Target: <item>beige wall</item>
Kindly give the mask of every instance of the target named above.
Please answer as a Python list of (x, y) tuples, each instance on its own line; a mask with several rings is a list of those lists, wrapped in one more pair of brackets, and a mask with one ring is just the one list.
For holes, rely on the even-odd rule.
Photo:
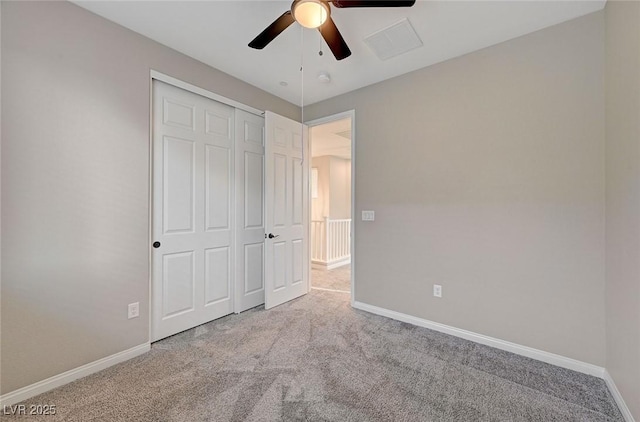
[(332, 219), (347, 219), (351, 218), (351, 161), (349, 160), (337, 157), (331, 157), (330, 166), (330, 186), (331, 192), (330, 215)]
[(318, 168), (318, 198), (312, 199), (312, 221), (320, 221), (327, 217), (334, 219), (346, 219), (351, 218), (351, 160), (348, 160), (333, 156), (321, 156), (312, 158), (312, 167)]
[[(604, 15), (596, 13), (310, 106), (304, 110), (309, 120), (356, 109), (356, 216), (363, 209), (376, 211), (375, 223), (356, 222), (356, 300), (599, 365), (605, 364), (604, 252)], [(443, 299), (432, 298), (432, 284), (443, 284)]]
[(311, 205), (312, 214), (311, 217), (312, 221), (321, 221), (326, 217), (330, 217), (330, 203), (331, 199), (330, 194), (330, 156), (312, 157), (312, 167), (317, 168), (318, 172), (318, 197), (313, 199)]
[(606, 24), (606, 272), (607, 368), (636, 420), (640, 421), (640, 2), (622, 2), (609, 0), (605, 8)]
[[(299, 118), (299, 108), (66, 2), (2, 2), (2, 291), (2, 331), (1, 392), (5, 393), (148, 341), (149, 283), (149, 70), (154, 69), (254, 107), (271, 110), (292, 118)], [(139, 301), (141, 318), (126, 320), (127, 303)]]

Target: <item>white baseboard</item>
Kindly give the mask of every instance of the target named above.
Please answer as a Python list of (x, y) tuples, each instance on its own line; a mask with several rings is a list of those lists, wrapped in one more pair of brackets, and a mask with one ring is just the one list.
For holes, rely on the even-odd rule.
[(311, 261), (311, 265), (313, 269), (327, 270), (331, 270), (343, 266), (351, 264), (351, 258), (349, 257), (345, 259), (338, 261), (328, 263), (328, 262), (313, 260)]
[(433, 330), (469, 340), (478, 343), (524, 356), (554, 365), (601, 378), (604, 378), (605, 368), (559, 355), (525, 346), (450, 326), (405, 314), (356, 301), (352, 304), (354, 308)]
[(348, 265), (351, 263), (351, 259), (349, 258), (346, 259), (341, 261), (330, 263), (327, 267), (328, 270), (330, 270), (341, 267), (347, 265)]
[(145, 353), (150, 350), (150, 343), (146, 343), (87, 364), (46, 379), (30, 385), (0, 396), (0, 407), (13, 405), (37, 395), (66, 384), (75, 380), (89, 375)]
[(351, 293), (350, 291), (335, 289), (325, 288), (317, 287), (313, 287), (312, 285), (311, 289), (323, 291), (328, 291), (332, 292), (345, 293), (349, 294)]
[(605, 369), (603, 378), (606, 383), (609, 390), (613, 396), (626, 422), (636, 422), (630, 410), (626, 404), (613, 379), (607, 370)]

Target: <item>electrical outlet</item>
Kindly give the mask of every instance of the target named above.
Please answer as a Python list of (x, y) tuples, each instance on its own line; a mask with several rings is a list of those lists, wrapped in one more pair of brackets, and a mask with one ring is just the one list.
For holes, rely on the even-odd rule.
[(436, 297), (441, 298), (442, 296), (442, 286), (440, 285), (434, 284), (433, 287), (433, 296)]
[(135, 302), (128, 305), (128, 319), (139, 317), (139, 302)]

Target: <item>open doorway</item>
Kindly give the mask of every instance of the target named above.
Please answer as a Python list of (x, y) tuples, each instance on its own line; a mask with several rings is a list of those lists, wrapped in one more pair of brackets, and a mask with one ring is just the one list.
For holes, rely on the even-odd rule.
[(353, 231), (353, 113), (349, 112), (325, 118), (309, 123), (309, 133), (311, 143), (310, 188), (310, 245), (311, 267), (310, 280), (312, 289), (335, 291), (349, 294), (353, 293), (352, 259)]

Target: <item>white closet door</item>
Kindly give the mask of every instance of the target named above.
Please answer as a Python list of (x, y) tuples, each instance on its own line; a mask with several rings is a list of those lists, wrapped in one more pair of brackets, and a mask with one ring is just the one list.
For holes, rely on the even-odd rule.
[(236, 265), (235, 273), (236, 279), (236, 303), (235, 312), (238, 313), (257, 306), (265, 302), (264, 279), (265, 239), (264, 210), (264, 118), (238, 109), (235, 114), (236, 128), (236, 143), (235, 147), (236, 163)]
[(233, 312), (234, 245), (233, 240), (234, 214), (234, 108), (158, 81), (153, 81), (153, 232), (154, 236), (152, 290), (152, 342)]
[(265, 308), (268, 309), (305, 294), (309, 292), (309, 212), (308, 208), (309, 200), (308, 181), (310, 156), (308, 145), (308, 128), (297, 122), (267, 111), (265, 118), (266, 135), (265, 156), (266, 166), (265, 179), (265, 215), (267, 234), (265, 241)]

